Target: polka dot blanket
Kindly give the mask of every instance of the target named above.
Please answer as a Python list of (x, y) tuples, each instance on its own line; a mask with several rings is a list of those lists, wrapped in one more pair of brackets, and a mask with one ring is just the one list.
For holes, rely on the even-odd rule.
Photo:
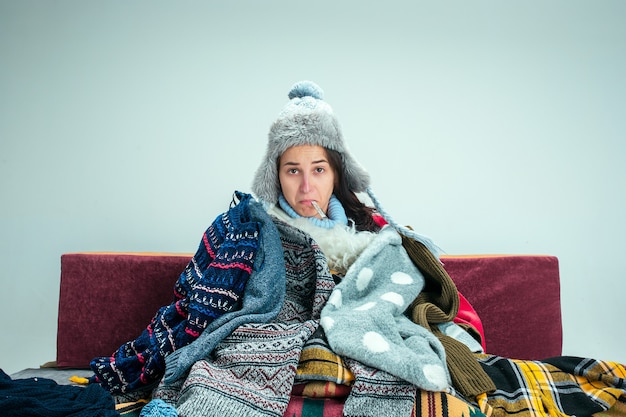
[(432, 391), (446, 391), (451, 385), (450, 376), (446, 366), (445, 351), (440, 341), (431, 332), (411, 321), (403, 313), (424, 287), (424, 278), (402, 247), (402, 238), (393, 228), (384, 228), (352, 266), (341, 282), (336, 286), (322, 312), (321, 323), (333, 352), (391, 374), (411, 383), (420, 388)]

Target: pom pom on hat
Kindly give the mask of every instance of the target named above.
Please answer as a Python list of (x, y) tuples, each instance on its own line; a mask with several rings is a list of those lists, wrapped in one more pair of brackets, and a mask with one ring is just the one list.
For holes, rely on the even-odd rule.
[(288, 94), (290, 100), (285, 106), (270, 128), (266, 152), (253, 180), (252, 192), (260, 199), (273, 204), (277, 202), (280, 191), (277, 166), (280, 157), (289, 147), (304, 145), (317, 145), (337, 152), (341, 155), (343, 164), (343, 176), (350, 190), (354, 192), (364, 192), (370, 184), (369, 174), (350, 154), (344, 141), (339, 123), (330, 106), (323, 100), (324, 94), (323, 90), (314, 82), (305, 80), (294, 84)]
[(314, 83), (310, 81), (301, 81), (294, 84), (288, 95), (289, 99), (297, 98), (301, 98), (306, 96), (310, 96), (314, 98), (319, 100), (323, 100), (323, 96), (324, 94), (322, 89)]

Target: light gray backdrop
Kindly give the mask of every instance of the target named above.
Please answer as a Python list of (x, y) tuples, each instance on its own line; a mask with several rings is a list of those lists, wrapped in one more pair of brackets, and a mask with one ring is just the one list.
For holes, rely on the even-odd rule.
[[(1, 322), (0, 367), (8, 373), (54, 360), (61, 253), (81, 251), (195, 251), (205, 227), (228, 206), (233, 190), (247, 191), (265, 145), (269, 125), (285, 103), (292, 82), (310, 78), (321, 85), (339, 117), (354, 155), (372, 174), (374, 191), (395, 219), (431, 237), (449, 254), (552, 254), (560, 257), (565, 353), (626, 362), (624, 319), (625, 239), (626, 1), (387, 1), (383, 2), (341, 1), (27, 1), (0, 0), (0, 208)], [(119, 291), (151, 291), (141, 282)]]

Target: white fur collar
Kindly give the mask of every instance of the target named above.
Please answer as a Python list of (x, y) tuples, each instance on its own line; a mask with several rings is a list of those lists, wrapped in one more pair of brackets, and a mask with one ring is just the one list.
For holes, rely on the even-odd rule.
[(330, 269), (342, 275), (344, 275), (352, 264), (375, 237), (377, 233), (365, 231), (357, 231), (353, 226), (337, 225), (330, 229), (322, 228), (315, 225), (305, 218), (293, 218), (289, 216), (282, 210), (275, 205), (267, 211), (271, 214), (291, 225), (311, 235), (322, 251), (325, 255)]

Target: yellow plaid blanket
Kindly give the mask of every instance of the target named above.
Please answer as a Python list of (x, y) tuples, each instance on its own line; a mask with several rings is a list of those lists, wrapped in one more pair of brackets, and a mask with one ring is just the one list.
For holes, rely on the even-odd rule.
[(515, 360), (489, 355), (479, 355), (479, 361), (496, 386), (497, 390), (481, 397), (477, 405), (487, 416), (494, 417), (513, 415), (521, 417), (603, 416), (626, 416), (624, 412), (626, 400), (626, 369), (622, 364), (585, 358), (562, 356), (539, 361)]
[(347, 367), (342, 358), (334, 353), (330, 348), (323, 334), (323, 330), (320, 326), (305, 344), (301, 353), (296, 374), (296, 383), (315, 381), (329, 382), (342, 385), (351, 385), (355, 379), (353, 374)]

